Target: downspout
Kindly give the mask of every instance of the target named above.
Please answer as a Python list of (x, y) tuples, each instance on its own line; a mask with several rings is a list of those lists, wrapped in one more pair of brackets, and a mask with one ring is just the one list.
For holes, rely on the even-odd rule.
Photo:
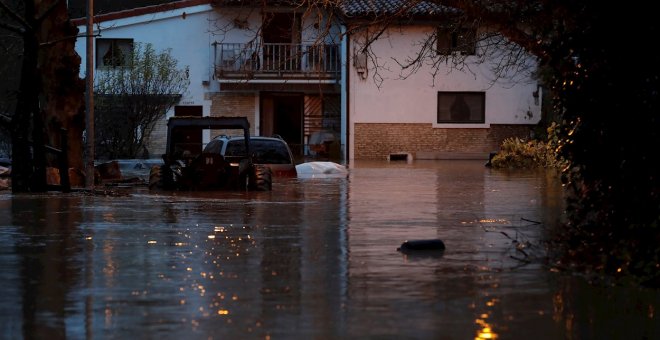
[(85, 122), (86, 126), (85, 131), (86, 136), (85, 183), (85, 189), (94, 190), (95, 174), (95, 157), (94, 112), (94, 98), (93, 94), (94, 84), (94, 23), (94, 0), (87, 0), (86, 13), (86, 68), (85, 79), (86, 83), (85, 102)]
[(341, 36), (343, 36), (341, 48), (342, 52), (343, 66), (341, 70), (341, 134), (342, 156), (345, 164), (348, 164), (350, 159), (349, 130), (349, 120), (350, 114), (349, 105), (350, 101), (349, 92), (349, 67), (350, 67), (348, 51), (349, 51), (349, 36), (346, 32), (346, 27), (342, 23), (341, 28)]

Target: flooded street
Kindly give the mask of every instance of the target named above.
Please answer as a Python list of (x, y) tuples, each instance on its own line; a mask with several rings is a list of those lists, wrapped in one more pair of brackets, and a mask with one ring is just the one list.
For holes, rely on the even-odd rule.
[[(113, 196), (71, 194), (15, 195), (0, 192), (0, 273), (0, 334), (3, 339), (403, 339), (660, 339), (660, 292), (588, 286), (582, 278), (562, 276), (547, 269), (539, 258), (545, 253), (540, 242), (562, 218), (562, 191), (558, 175), (544, 171), (496, 170), (485, 167), (483, 161), (354, 162), (346, 176), (306, 176), (296, 179), (275, 179), (272, 192), (151, 193), (145, 188), (136, 188), (127, 195)], [(406, 255), (396, 250), (404, 240), (442, 238), (446, 251)]]

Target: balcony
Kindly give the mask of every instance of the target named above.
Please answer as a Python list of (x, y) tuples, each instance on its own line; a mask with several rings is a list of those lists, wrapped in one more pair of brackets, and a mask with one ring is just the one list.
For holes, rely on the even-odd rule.
[(254, 44), (224, 43), (213, 42), (214, 52), (214, 62), (215, 78), (219, 80), (245, 79), (270, 79), (276, 81), (298, 79), (306, 80), (335, 81), (340, 78), (340, 67), (341, 63), (339, 45), (317, 44), (286, 44), (264, 43), (255, 48)]

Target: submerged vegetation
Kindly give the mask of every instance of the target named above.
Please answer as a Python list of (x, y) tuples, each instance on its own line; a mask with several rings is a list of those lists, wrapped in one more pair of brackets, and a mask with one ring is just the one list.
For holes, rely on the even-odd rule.
[(548, 140), (544, 141), (539, 139), (532, 139), (528, 140), (515, 137), (508, 138), (503, 141), (500, 147), (500, 151), (490, 159), (490, 166), (494, 168), (562, 168), (566, 163), (557, 153), (558, 143), (559, 139), (556, 132), (558, 124), (553, 122), (547, 129)]

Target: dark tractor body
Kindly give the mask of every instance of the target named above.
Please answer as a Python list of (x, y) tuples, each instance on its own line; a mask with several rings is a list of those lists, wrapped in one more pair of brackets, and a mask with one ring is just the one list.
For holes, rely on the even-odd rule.
[[(194, 191), (199, 190), (235, 190), (270, 191), (272, 187), (272, 173), (269, 167), (259, 164), (254, 164), (250, 150), (249, 121), (244, 117), (171, 117), (168, 122), (166, 153), (162, 156), (164, 164), (160, 166), (155, 166), (150, 170), (149, 189), (180, 190)], [(239, 129), (243, 131), (246, 154), (239, 156), (231, 156), (225, 157), (218, 153), (200, 152), (196, 154), (192, 153), (175, 143), (173, 136), (179, 131), (192, 128), (211, 130), (232, 130)], [(202, 150), (202, 144), (189, 149)]]

